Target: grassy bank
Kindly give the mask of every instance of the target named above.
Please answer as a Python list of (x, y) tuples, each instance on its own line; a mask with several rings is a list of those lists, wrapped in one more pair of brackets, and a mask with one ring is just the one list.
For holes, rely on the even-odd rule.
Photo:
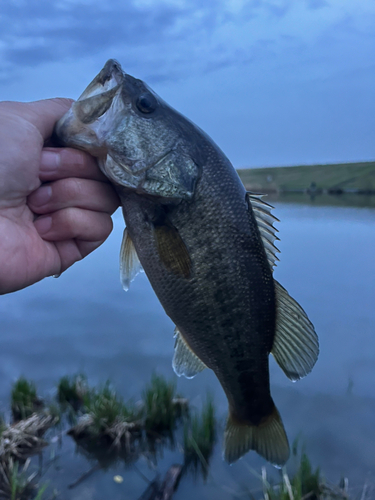
[(312, 190), (312, 191), (335, 192), (371, 192), (375, 193), (375, 161), (369, 162), (315, 165), (306, 165), (286, 167), (277, 167), (249, 169), (241, 169), (237, 171), (245, 187), (249, 190), (259, 192), (293, 192)]

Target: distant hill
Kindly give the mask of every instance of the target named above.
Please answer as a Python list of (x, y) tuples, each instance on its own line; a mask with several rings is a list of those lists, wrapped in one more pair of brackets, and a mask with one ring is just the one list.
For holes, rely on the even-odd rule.
[(246, 188), (252, 191), (267, 192), (299, 192), (303, 191), (332, 192), (375, 192), (375, 161), (370, 162), (331, 164), (305, 165), (297, 166), (283, 167), (240, 169), (237, 171)]

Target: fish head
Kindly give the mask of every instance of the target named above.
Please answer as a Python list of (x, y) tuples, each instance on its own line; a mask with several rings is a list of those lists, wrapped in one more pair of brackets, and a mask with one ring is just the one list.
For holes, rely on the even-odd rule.
[[(98, 157), (103, 156), (106, 152), (105, 138), (113, 125), (113, 111), (119, 108), (119, 96), (124, 76), (121, 68), (115, 60), (109, 60), (100, 72), (87, 87), (77, 100), (73, 103), (71, 108), (57, 123), (55, 127), (55, 131), (59, 144), (84, 150)], [(111, 114), (107, 112), (111, 110)]]
[(98, 158), (100, 168), (116, 186), (133, 189), (138, 192), (166, 198), (191, 198), (198, 175), (199, 149), (191, 136), (198, 133), (194, 125), (167, 104), (142, 81), (125, 73), (118, 62), (111, 58), (88, 86), (71, 108), (56, 124), (55, 133), (60, 144), (85, 150)]

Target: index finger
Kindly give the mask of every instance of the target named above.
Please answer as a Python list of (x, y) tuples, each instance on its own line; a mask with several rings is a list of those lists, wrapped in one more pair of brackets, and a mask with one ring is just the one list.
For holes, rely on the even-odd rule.
[(47, 182), (70, 177), (83, 178), (97, 180), (104, 182), (109, 182), (100, 170), (97, 163), (96, 159), (87, 153), (73, 148), (56, 148), (48, 147), (42, 149), (39, 177), (42, 182)]

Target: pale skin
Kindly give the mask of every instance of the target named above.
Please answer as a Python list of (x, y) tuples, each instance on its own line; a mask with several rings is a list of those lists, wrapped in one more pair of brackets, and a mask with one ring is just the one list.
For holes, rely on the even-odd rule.
[(86, 153), (70, 148), (45, 147), (51, 135), (56, 121), (66, 113), (71, 106), (72, 100), (58, 98), (28, 103), (10, 102), (0, 102), (0, 294), (16, 291), (32, 284), (48, 276), (58, 275), (101, 245), (112, 231), (111, 215), (119, 205), (119, 200), (114, 190), (100, 171), (94, 158)]

